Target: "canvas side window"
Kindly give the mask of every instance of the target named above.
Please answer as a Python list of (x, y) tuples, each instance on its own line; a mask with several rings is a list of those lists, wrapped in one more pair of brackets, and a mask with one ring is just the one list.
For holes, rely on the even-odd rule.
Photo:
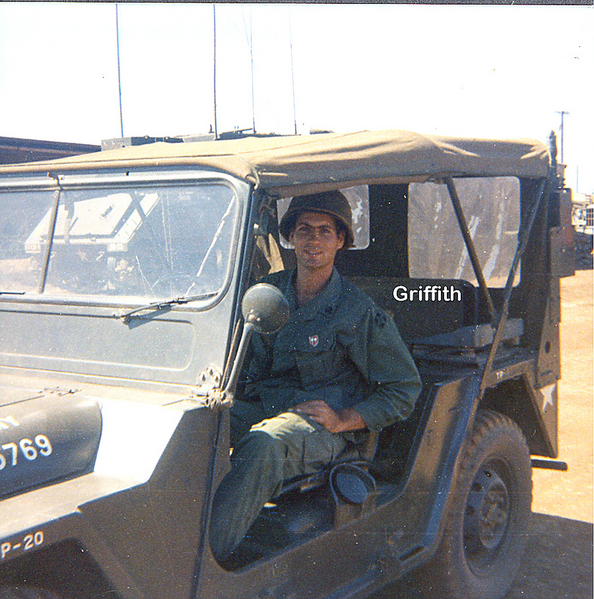
[[(359, 250), (367, 248), (370, 242), (369, 223), (369, 187), (366, 185), (361, 185), (339, 190), (345, 195), (351, 207), (353, 222), (354, 244), (351, 250)], [(287, 210), (292, 198), (286, 198), (278, 201), (277, 210), (279, 223)], [(290, 248), (292, 247), (286, 240), (281, 237), (281, 245), (285, 248)]]
[[(24, 192), (9, 192), (3, 195), (3, 205), (0, 214), (0, 291), (4, 294), (19, 294), (34, 293), (39, 292), (50, 232), (51, 216), (56, 199), (56, 192), (48, 191), (26, 191)], [(31, 234), (36, 228), (38, 232), (35, 241), (31, 240)]]
[[(458, 224), (446, 185), (437, 183), (412, 183), (409, 188), (408, 229), (409, 269), (411, 278), (427, 278), (462, 279), (476, 285), (477, 281)], [(477, 252), (487, 285), (491, 287), (504, 287), (516, 249), (520, 224), (520, 192), (519, 179), (512, 177), (454, 179), (467, 224)]]

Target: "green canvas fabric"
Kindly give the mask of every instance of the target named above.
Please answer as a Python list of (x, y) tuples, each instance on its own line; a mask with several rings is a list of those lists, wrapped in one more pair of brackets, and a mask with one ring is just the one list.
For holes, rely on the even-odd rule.
[(394, 183), (424, 180), (446, 176), (513, 176), (535, 178), (546, 177), (550, 162), (549, 151), (545, 145), (535, 140), (497, 140), (425, 135), (402, 130), (381, 130), (296, 136), (248, 137), (244, 139), (181, 143), (157, 143), (112, 150), (42, 162), (2, 166), (0, 172), (15, 174), (81, 172), (98, 169), (181, 167), (210, 169), (227, 173), (281, 197), (307, 194), (363, 183)]

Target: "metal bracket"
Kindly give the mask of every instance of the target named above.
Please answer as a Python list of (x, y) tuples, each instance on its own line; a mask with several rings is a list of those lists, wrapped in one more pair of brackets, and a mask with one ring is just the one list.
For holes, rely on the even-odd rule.
[(223, 378), (220, 372), (213, 367), (209, 367), (200, 373), (198, 378), (199, 384), (196, 393), (208, 408), (215, 410), (231, 407), (233, 403), (233, 393), (225, 389), (221, 388)]
[(203, 371), (199, 374), (198, 379), (198, 394), (203, 395), (209, 391), (220, 386), (221, 385), (222, 377), (221, 373), (215, 368), (210, 366)]
[(234, 395), (230, 391), (219, 388), (213, 388), (208, 391), (204, 400), (205, 406), (213, 410), (219, 410), (232, 407), (234, 400)]

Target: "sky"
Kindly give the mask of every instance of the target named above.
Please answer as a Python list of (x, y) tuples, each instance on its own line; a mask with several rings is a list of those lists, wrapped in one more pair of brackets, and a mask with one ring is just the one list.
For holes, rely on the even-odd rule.
[[(40, 3), (0, 2), (0, 136), (98, 144), (103, 140), (124, 136), (170, 136), (206, 133), (214, 126), (216, 97), (216, 127), (219, 132), (255, 126), (258, 132), (307, 133), (311, 130), (407, 129), (423, 133), (476, 137), (548, 139), (551, 129), (560, 137), (563, 111), (563, 151), (568, 185), (579, 192), (594, 193), (593, 95), (594, 65), (594, 8), (585, 6), (451, 6), (384, 4), (355, 5), (217, 4), (176, 4)], [(215, 85), (213, 21), (216, 16), (216, 96)], [(116, 11), (118, 15), (120, 79), (118, 75), (118, 37), (116, 33)]]

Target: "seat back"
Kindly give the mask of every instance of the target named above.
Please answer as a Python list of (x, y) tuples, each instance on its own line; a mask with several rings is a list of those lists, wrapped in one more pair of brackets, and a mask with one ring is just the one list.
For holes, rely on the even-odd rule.
[(352, 281), (393, 317), (405, 342), (410, 343), (417, 342), (424, 338), (451, 332), (465, 326), (478, 324), (479, 312), (477, 288), (465, 281), (457, 279), (384, 278), (352, 277)]

